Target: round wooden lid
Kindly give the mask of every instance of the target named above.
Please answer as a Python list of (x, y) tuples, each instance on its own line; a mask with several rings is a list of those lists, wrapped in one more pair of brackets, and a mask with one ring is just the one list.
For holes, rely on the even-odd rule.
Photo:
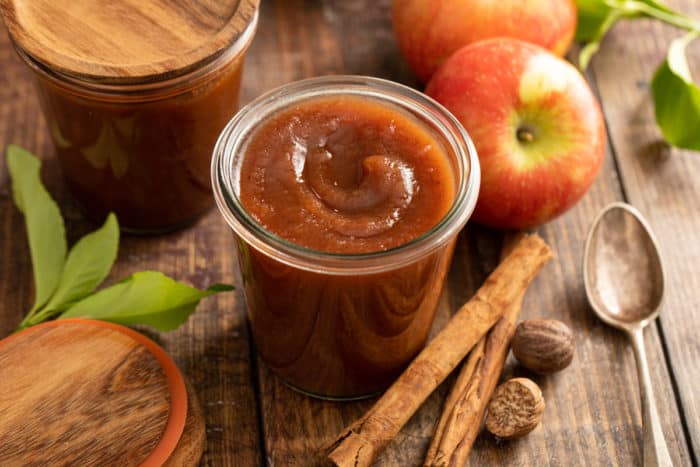
[(180, 75), (214, 59), (240, 38), (246, 43), (254, 27), (259, 0), (196, 0), (184, 1), (162, 0), (73, 0), (67, 1), (45, 0), (0, 0), (0, 9), (12, 38), (24, 52), (50, 69), (81, 79), (107, 83), (134, 83), (158, 81)]
[[(161, 348), (141, 334), (124, 327), (108, 323), (84, 320), (60, 320), (33, 327), (0, 341), (0, 461), (0, 465), (128, 465), (161, 466), (172, 456), (184, 435), (188, 401), (184, 381), (174, 363)], [(193, 431), (199, 443), (204, 433), (203, 428)]]

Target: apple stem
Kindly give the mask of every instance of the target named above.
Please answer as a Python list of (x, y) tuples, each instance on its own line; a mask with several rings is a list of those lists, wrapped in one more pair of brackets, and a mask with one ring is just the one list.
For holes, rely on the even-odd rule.
[(533, 133), (530, 129), (522, 127), (518, 129), (516, 135), (518, 140), (522, 143), (530, 143), (534, 141), (534, 135)]

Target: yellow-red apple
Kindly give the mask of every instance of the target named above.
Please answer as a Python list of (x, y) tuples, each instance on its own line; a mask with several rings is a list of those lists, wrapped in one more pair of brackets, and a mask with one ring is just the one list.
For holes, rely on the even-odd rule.
[(392, 12), (394, 28), (401, 51), (420, 80), (425, 83), (441, 63), (459, 48), (480, 40), (501, 36), (516, 38), (537, 44), (560, 56), (565, 54), (572, 42), (576, 28), (577, 14), (575, 0), (394, 0)]
[(438, 70), (427, 85), (426, 93), (441, 103), (461, 121), (473, 140), (480, 160), (482, 178), (479, 198), (472, 219), (484, 225), (503, 228), (524, 228), (541, 224), (561, 214), (579, 200), (591, 185), (600, 168), (604, 156), (606, 135), (604, 123), (598, 103), (582, 75), (569, 63), (538, 46), (510, 38), (497, 38), (478, 42), (457, 51)]

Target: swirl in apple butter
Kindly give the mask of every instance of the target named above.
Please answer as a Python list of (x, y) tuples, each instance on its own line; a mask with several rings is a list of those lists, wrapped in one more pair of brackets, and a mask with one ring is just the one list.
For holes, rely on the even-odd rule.
[(293, 243), (316, 250), (333, 253), (365, 253), (384, 250), (404, 244), (418, 237), (436, 225), (449, 209), (455, 195), (455, 178), (449, 157), (431, 132), (401, 110), (354, 96), (334, 96), (317, 98), (291, 106), (263, 123), (253, 134), (246, 148), (240, 172), (240, 199), (247, 212), (267, 230)]

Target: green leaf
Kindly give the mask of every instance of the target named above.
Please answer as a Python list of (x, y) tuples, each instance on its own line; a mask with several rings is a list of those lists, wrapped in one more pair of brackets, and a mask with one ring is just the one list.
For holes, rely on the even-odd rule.
[(615, 9), (607, 4), (604, 0), (577, 0), (578, 14), (578, 18), (577, 29), (575, 35), (575, 40), (582, 42), (588, 42), (592, 41), (597, 37), (602, 37), (601, 32), (604, 24), (609, 16)]
[(685, 50), (688, 43), (698, 37), (699, 33), (692, 33), (671, 42), (666, 60), (657, 70), (651, 84), (657, 122), (666, 140), (676, 147), (700, 151), (700, 88), (694, 84), (690, 72), (686, 59)]
[(110, 213), (104, 225), (99, 229), (83, 237), (73, 246), (68, 255), (57, 289), (41, 313), (66, 309), (68, 305), (87, 296), (107, 277), (116, 259), (119, 242), (119, 226), (115, 215)]
[(161, 273), (153, 271), (146, 271), (134, 274), (118, 284), (102, 290), (82, 300), (70, 307), (67, 311), (60, 315), (58, 319), (81, 317), (103, 320), (127, 325), (146, 324), (162, 331), (173, 330), (186, 321), (201, 299), (216, 293), (233, 290), (232, 286), (217, 284), (205, 290), (199, 290), (183, 283), (177, 282)]
[(35, 291), (35, 300), (30, 315), (47, 302), (56, 288), (63, 269), (67, 250), (64, 222), (58, 207), (45, 188), (40, 179), (41, 162), (35, 156), (15, 145), (9, 145), (7, 149), (7, 164), (12, 181), (13, 197), (18, 208), (24, 215), (34, 275)]

